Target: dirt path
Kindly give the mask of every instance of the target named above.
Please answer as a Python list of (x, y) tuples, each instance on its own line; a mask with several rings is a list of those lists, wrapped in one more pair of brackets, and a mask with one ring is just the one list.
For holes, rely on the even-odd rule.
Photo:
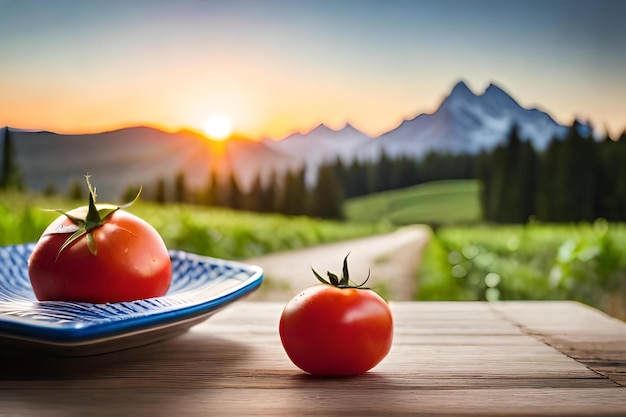
[(287, 301), (303, 289), (318, 282), (311, 271), (312, 267), (325, 278), (327, 270), (341, 276), (343, 258), (349, 253), (348, 263), (351, 279), (358, 283), (365, 279), (370, 268), (372, 275), (367, 285), (383, 287), (386, 296), (393, 300), (410, 300), (415, 292), (415, 273), (420, 263), (422, 251), (430, 236), (428, 227), (416, 225), (402, 228), (392, 233), (323, 245), (247, 259), (245, 262), (261, 266), (264, 270), (265, 281), (261, 289), (251, 296), (249, 300), (264, 301)]

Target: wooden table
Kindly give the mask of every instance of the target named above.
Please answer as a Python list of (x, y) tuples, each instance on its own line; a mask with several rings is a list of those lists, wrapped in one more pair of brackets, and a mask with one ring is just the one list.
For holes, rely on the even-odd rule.
[(499, 415), (626, 415), (626, 324), (580, 304), (568, 302), (446, 303), (392, 303), (396, 326), (394, 345), (388, 357), (367, 375), (339, 380), (308, 377), (292, 365), (282, 349), (277, 332), (277, 323), (284, 303), (238, 302), (181, 336), (144, 347), (92, 357), (74, 358), (49, 357), (21, 351), (1, 350), (0, 389), (0, 415), (7, 416), (302, 416)]

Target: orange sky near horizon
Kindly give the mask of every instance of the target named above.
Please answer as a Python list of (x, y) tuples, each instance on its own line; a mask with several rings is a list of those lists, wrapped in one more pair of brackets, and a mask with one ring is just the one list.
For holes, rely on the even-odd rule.
[[(16, 128), (49, 130), (59, 133), (92, 133), (139, 125), (155, 127), (167, 131), (189, 129), (201, 131), (206, 118), (215, 113), (226, 114), (232, 121), (237, 133), (253, 139), (269, 138), (280, 139), (294, 132), (305, 132), (322, 123), (332, 128), (338, 129), (350, 123), (367, 134), (375, 136), (390, 130), (403, 120), (425, 111), (434, 111), (441, 100), (458, 80), (451, 80), (449, 85), (442, 85), (438, 88), (426, 86), (420, 95), (433, 97), (432, 103), (424, 108), (418, 108), (421, 101), (408, 94), (398, 94), (385, 86), (385, 82), (367, 86), (354, 81), (318, 79), (316, 84), (305, 83), (279, 69), (256, 76), (229, 71), (229, 65), (236, 69), (239, 65), (223, 62), (219, 72), (229, 73), (204, 75), (205, 82), (199, 74), (190, 74), (186, 68), (154, 73), (146, 79), (140, 73), (112, 86), (98, 80), (85, 91), (85, 86), (72, 80), (71, 76), (59, 75), (48, 77), (48, 82), (62, 87), (44, 87), (49, 93), (42, 95), (36, 92), (41, 86), (33, 86), (31, 91), (18, 88), (27, 84), (27, 80), (2, 88), (12, 100), (0, 100), (0, 114), (4, 124)], [(276, 94), (275, 90), (289, 91), (289, 94)], [(152, 93), (155, 84), (159, 88)]]
[(202, 131), (206, 119), (213, 113), (223, 113), (232, 120), (236, 133), (254, 139), (281, 139), (295, 132), (306, 132), (322, 123), (337, 130), (347, 123), (373, 137), (395, 128), (402, 120), (433, 112), (458, 81), (463, 80), (479, 95), (493, 81), (526, 108), (539, 107), (565, 125), (577, 118), (590, 122), (601, 131), (607, 128), (614, 138), (626, 129), (626, 45), (626, 30), (618, 17), (626, 14), (626, 2), (607, 0), (553, 0), (549, 2), (470, 0), (327, 1), (298, 3), (282, 0), (132, 1), (86, 2), (78, 0), (34, 0), (14, 1), (0, 0), (0, 126), (68, 133), (93, 133), (141, 125), (172, 131), (187, 129)]

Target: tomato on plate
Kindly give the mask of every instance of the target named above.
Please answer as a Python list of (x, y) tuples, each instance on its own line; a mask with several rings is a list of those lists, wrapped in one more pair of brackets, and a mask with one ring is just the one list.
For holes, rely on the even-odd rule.
[(360, 285), (353, 285), (349, 279), (346, 255), (341, 279), (328, 271), (328, 281), (313, 270), (314, 274), (322, 283), (307, 288), (288, 302), (281, 315), (279, 325), (280, 338), (287, 355), (296, 366), (309, 374), (322, 376), (349, 376), (362, 374), (368, 371), (384, 359), (390, 350), (393, 339), (393, 319), (388, 303), (375, 292)]
[(106, 204), (95, 204), (95, 192), (87, 178), (90, 193), (88, 206), (80, 207), (66, 212), (59, 210), (62, 214), (47, 227), (38, 241), (29, 259), (28, 270), (30, 281), (36, 297), (41, 301), (72, 301), (98, 303), (109, 303), (135, 300), (161, 296), (167, 292), (171, 283), (171, 262), (167, 248), (158, 232), (146, 221), (122, 209), (130, 205), (117, 206)]

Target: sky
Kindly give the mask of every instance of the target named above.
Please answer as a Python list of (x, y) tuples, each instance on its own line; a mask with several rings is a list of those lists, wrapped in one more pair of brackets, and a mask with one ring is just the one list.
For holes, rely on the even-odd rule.
[(614, 135), (626, 130), (626, 0), (377, 0), (220, 0), (86, 0), (0, 0), (0, 126), (54, 131), (60, 133), (91, 133), (144, 124), (172, 131), (189, 128), (199, 130), (210, 115), (220, 113), (231, 119), (237, 133), (254, 138), (282, 138), (293, 132), (305, 132), (322, 123), (337, 129), (348, 123), (373, 137), (395, 128), (402, 120), (433, 112), (458, 81), (463, 80), (478, 95), (492, 82), (506, 91), (522, 105), (548, 111), (559, 123), (570, 124), (576, 117)]

